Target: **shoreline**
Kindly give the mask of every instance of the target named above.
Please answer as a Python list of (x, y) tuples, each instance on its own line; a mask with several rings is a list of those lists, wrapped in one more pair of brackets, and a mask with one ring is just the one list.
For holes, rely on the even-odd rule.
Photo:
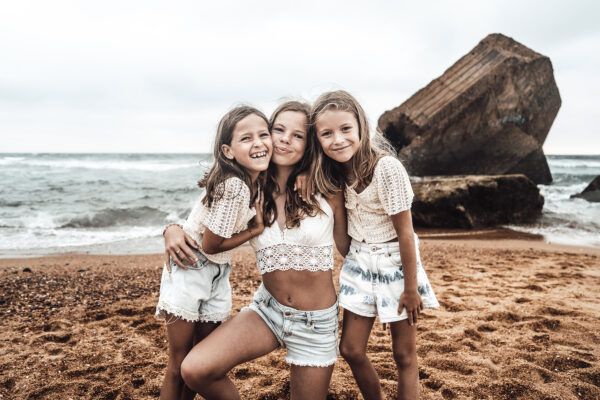
[[(600, 255), (600, 247), (595, 247), (583, 244), (583, 245), (564, 244), (547, 241), (543, 235), (514, 230), (509, 228), (502, 227), (498, 228), (486, 228), (473, 230), (457, 229), (414, 228), (421, 242), (426, 240), (439, 241), (452, 241), (456, 242), (467, 241), (479, 241), (483, 246), (487, 242), (499, 241), (510, 246), (523, 247), (533, 247), (538, 249), (570, 251), (580, 253), (587, 252)], [(119, 246), (113, 246), (113, 243), (84, 246), (80, 251), (67, 246), (63, 252), (58, 248), (50, 248), (48, 252), (43, 249), (34, 249), (30, 254), (16, 250), (0, 251), (0, 260), (18, 259), (22, 258), (26, 259), (61, 256), (66, 255), (87, 255), (110, 256), (117, 255), (140, 256), (152, 254), (163, 254), (149, 250), (153, 248), (162, 249), (162, 237), (151, 238), (156, 241), (156, 246), (146, 246), (144, 251), (133, 253), (125, 251), (119, 251)], [(114, 247), (118, 248), (116, 252), (109, 252)], [(246, 242), (243, 246), (249, 246)]]

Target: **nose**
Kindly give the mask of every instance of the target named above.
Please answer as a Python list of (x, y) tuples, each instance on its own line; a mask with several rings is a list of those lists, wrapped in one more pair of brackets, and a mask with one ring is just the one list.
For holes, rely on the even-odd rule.
[(289, 144), (290, 142), (290, 133), (282, 133), (280, 136), (280, 141), (284, 143)]
[(255, 137), (252, 143), (253, 148), (254, 147), (262, 147), (264, 145), (263, 140), (259, 137)]
[(338, 131), (335, 131), (333, 134), (333, 139), (335, 144), (338, 144), (343, 142), (344, 140), (342, 133)]

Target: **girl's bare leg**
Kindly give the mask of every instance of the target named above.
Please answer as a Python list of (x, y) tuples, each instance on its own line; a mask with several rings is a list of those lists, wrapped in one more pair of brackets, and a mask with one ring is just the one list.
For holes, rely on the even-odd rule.
[[(220, 323), (205, 322), (203, 323), (197, 323), (195, 332), (195, 336), (193, 341), (193, 345), (197, 344), (211, 333), (215, 329), (219, 326)], [(196, 393), (190, 389), (187, 385), (184, 385), (181, 397), (182, 400), (194, 400)]]
[(398, 399), (417, 399), (419, 387), (418, 380), (418, 366), (416, 348), (416, 325), (410, 326), (407, 319), (402, 321), (394, 322), (390, 324), (392, 339), (393, 356), (398, 370)]
[(239, 399), (239, 393), (231, 381), (226, 375), (228, 371), (237, 365), (269, 353), (278, 347), (278, 341), (267, 325), (257, 313), (251, 310), (244, 310), (231, 319), (220, 326), (191, 350), (181, 365), (181, 371), (184, 381), (190, 388), (208, 399)]
[(329, 385), (334, 366), (334, 365), (326, 367), (305, 367), (293, 365), (291, 367), (291, 382), (290, 389), (291, 393), (290, 400), (317, 399), (326, 399), (328, 392)]
[(169, 358), (160, 394), (160, 400), (180, 400), (182, 396), (184, 384), (180, 371), (181, 364), (189, 351), (191, 350), (196, 332), (197, 323), (182, 320), (168, 313), (165, 320), (168, 321), (167, 328), (169, 351)]
[(375, 318), (373, 317), (363, 317), (344, 309), (342, 331), (340, 343), (340, 352), (343, 357), (348, 363), (361, 392), (365, 400), (380, 400), (382, 397), (379, 380), (378, 376), (373, 366), (367, 357), (366, 352), (367, 345), (370, 334)]

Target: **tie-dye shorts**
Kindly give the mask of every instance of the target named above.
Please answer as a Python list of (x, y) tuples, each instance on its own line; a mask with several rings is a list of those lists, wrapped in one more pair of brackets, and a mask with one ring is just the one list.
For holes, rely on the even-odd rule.
[[(340, 276), (340, 289), (339, 302), (341, 307), (358, 315), (369, 317), (379, 317), (380, 322), (394, 322), (408, 318), (405, 307), (400, 314), (398, 308), (400, 297), (404, 290), (404, 276), (398, 242), (392, 242), (376, 244), (369, 244), (352, 240), (350, 249), (344, 261)], [(439, 304), (425, 272), (421, 264), (418, 248), (418, 240), (415, 235), (417, 251), (417, 272), (418, 290), (425, 308), (438, 308)]]

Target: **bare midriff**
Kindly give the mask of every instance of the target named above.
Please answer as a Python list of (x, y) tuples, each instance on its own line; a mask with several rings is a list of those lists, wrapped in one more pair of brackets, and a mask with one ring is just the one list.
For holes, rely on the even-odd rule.
[(290, 269), (285, 271), (277, 270), (266, 273), (262, 276), (264, 286), (275, 299), (280, 303), (298, 310), (309, 311), (319, 310), (329, 308), (335, 303), (336, 299), (335, 287), (333, 283), (332, 270), (322, 271), (311, 271), (307, 270), (301, 271)]

